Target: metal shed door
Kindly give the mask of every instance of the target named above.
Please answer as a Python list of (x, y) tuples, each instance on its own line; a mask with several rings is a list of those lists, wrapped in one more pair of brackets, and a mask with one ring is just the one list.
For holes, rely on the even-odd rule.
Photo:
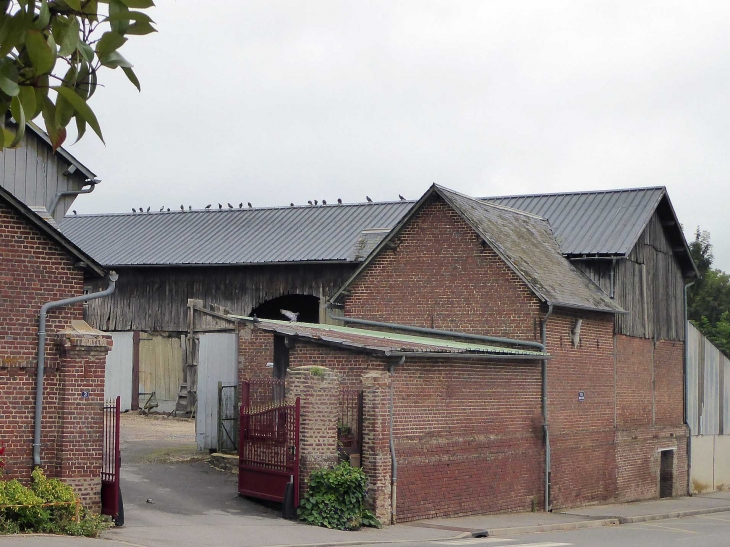
[(236, 385), (238, 381), (237, 350), (237, 333), (202, 333), (200, 337), (197, 386), (196, 439), (198, 450), (216, 449), (218, 442), (218, 382), (228, 385)]

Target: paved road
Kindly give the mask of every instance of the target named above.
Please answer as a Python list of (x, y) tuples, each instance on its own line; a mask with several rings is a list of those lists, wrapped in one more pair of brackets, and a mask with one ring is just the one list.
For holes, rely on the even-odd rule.
[[(665, 547), (669, 546), (684, 547), (730, 547), (730, 512), (725, 512), (678, 519), (670, 519), (650, 522), (563, 532), (551, 532), (508, 537), (471, 538), (451, 540), (440, 540), (426, 543), (417, 541), (405, 543), (399, 543), (396, 547), (421, 547), (425, 545), (432, 547), (603, 547)], [(363, 544), (363, 547), (383, 547), (382, 544)]]

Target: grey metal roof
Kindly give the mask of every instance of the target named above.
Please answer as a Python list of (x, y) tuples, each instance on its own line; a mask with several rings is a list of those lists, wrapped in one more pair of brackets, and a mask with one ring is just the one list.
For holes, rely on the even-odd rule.
[(456, 341), (440, 338), (330, 325), (293, 322), (263, 319), (230, 315), (231, 318), (250, 322), (254, 327), (279, 334), (325, 343), (333, 344), (347, 349), (364, 351), (386, 355), (397, 353), (468, 354), (496, 355), (520, 357), (550, 358), (547, 352), (511, 348), (485, 344), (471, 341)]
[(635, 188), (634, 189), (493, 197), (483, 198), (487, 202), (517, 209), (535, 214), (548, 220), (560, 245), (561, 251), (564, 255), (597, 255), (624, 256), (629, 254), (666, 192), (665, 187)]
[(389, 239), (395, 237), (414, 215), (436, 194), (449, 204), (523, 280), (541, 301), (558, 306), (623, 314), (623, 309), (584, 274), (572, 265), (562, 254), (548, 221), (533, 214), (476, 199), (434, 184), (382, 242), (375, 249), (334, 296), (331, 300), (336, 301), (368, 266), (371, 261), (384, 249)]
[[(385, 202), (367, 204), (257, 208), (139, 213), (135, 214), (110, 214), (66, 216), (61, 226), (62, 233), (102, 264), (110, 266), (155, 265), (219, 265), (335, 261), (350, 262), (356, 254), (353, 250), (365, 230), (381, 229), (388, 230), (413, 206), (413, 202)], [(368, 239), (378, 232), (367, 232)]]

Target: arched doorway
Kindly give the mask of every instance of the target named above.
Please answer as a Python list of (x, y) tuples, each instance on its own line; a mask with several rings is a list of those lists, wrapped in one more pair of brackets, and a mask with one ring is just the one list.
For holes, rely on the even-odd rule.
[(320, 310), (319, 302), (319, 298), (311, 295), (292, 294), (275, 298), (264, 302), (252, 310), (250, 315), (263, 319), (287, 320), (287, 317), (282, 314), (279, 310), (284, 309), (292, 312), (299, 313), (298, 321), (308, 323), (319, 323)]

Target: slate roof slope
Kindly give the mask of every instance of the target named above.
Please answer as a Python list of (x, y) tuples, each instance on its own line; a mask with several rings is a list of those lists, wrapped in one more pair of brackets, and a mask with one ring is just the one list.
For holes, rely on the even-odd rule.
[(532, 214), (479, 200), (434, 184), (410, 211), (368, 257), (332, 299), (336, 302), (346, 289), (384, 248), (387, 244), (434, 193), (440, 195), (490, 246), (521, 278), (542, 301), (558, 306), (623, 314), (623, 309), (584, 274), (576, 268), (563, 256), (547, 220)]
[(548, 220), (564, 255), (601, 255), (624, 256), (629, 254), (666, 192), (665, 187), (650, 187), (633, 189), (492, 197), (482, 198), (486, 202), (532, 213)]
[(386, 356), (396, 353), (470, 354), (514, 356), (516, 358), (537, 358), (542, 359), (550, 355), (545, 352), (518, 349), (482, 344), (474, 342), (462, 342), (437, 338), (322, 324), (315, 324), (251, 318), (232, 315), (228, 317), (253, 323), (257, 328), (283, 335), (296, 337)]
[(167, 266), (192, 265), (233, 265), (328, 261), (347, 262), (353, 260), (353, 249), (366, 229), (390, 229), (412, 206), (413, 202), (384, 202), (368, 204), (258, 208), (161, 212), (129, 214), (109, 214), (66, 216), (61, 226), (62, 232), (102, 264), (112, 266), (154, 265)]
[(100, 264), (66, 237), (55, 227), (55, 223), (52, 224), (43, 218), (13, 194), (1, 187), (0, 188), (0, 202), (6, 203), (9, 207), (17, 212), (33, 225), (47, 237), (63, 248), (66, 252), (88, 268), (96, 275), (103, 277), (106, 273)]

